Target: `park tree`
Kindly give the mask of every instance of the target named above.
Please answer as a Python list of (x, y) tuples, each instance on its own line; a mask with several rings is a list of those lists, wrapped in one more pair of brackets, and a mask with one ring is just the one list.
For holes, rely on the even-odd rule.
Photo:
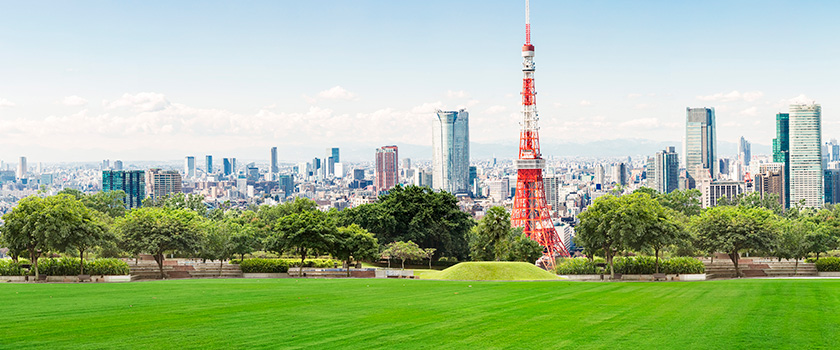
[(641, 194), (636, 198), (628, 198), (624, 200), (629, 203), (631, 215), (635, 217), (633, 221), (634, 229), (626, 231), (622, 238), (626, 247), (638, 251), (648, 248), (654, 250), (655, 260), (655, 272), (659, 274), (659, 254), (662, 249), (678, 242), (685, 237), (682, 229), (674, 218), (674, 214), (669, 213), (670, 209), (665, 208), (657, 201), (651, 198), (646, 194)]
[(676, 190), (669, 193), (662, 194), (655, 196), (655, 199), (660, 202), (661, 205), (665, 207), (681, 213), (688, 217), (699, 215), (702, 209), (700, 200), (701, 196), (701, 192), (696, 189), (689, 189), (687, 190)]
[(109, 191), (102, 191), (91, 194), (85, 194), (77, 189), (65, 188), (56, 194), (67, 194), (74, 197), (90, 209), (98, 211), (112, 218), (123, 217), (126, 212), (125, 202), (126, 194), (123, 190)]
[(401, 268), (405, 270), (405, 261), (411, 259), (418, 259), (424, 256), (423, 248), (421, 248), (415, 243), (411, 241), (403, 242), (405, 241), (396, 241), (388, 244), (382, 254), (390, 259), (391, 258), (396, 258), (401, 260)]
[(187, 209), (163, 207), (145, 207), (131, 210), (125, 218), (119, 221), (118, 226), (122, 236), (121, 249), (134, 254), (139, 254), (144, 252), (152, 254), (159, 267), (160, 277), (164, 279), (163, 265), (165, 252), (174, 250), (189, 251), (195, 251), (201, 243), (201, 235), (199, 226), (201, 218), (195, 211)]
[(376, 259), (379, 255), (379, 246), (375, 237), (370, 233), (357, 225), (354, 224), (346, 227), (339, 227), (330, 250), (331, 255), (343, 261), (346, 268), (347, 276), (350, 277), (350, 267), (353, 260), (371, 260)]
[(27, 252), (35, 270), (36, 280), (39, 276), (38, 265), (38, 260), (42, 252), (49, 248), (43, 227), (47, 224), (44, 220), (45, 207), (47, 206), (46, 199), (35, 196), (30, 196), (20, 200), (17, 206), (10, 212), (3, 215), (4, 225), (0, 226), (0, 233), (2, 233), (2, 240), (12, 251)]
[(519, 261), (532, 263), (538, 260), (543, 255), (544, 247), (537, 242), (531, 239), (526, 235), (522, 233), (521, 228), (517, 228), (511, 232), (510, 248), (508, 252), (507, 259), (509, 261)]
[(741, 276), (738, 262), (740, 258), (740, 253), (745, 250), (772, 250), (776, 241), (777, 230), (773, 222), (779, 218), (771, 210), (764, 208), (750, 208), (734, 206), (717, 206), (712, 208), (708, 208), (692, 220), (692, 226), (696, 233), (697, 239), (704, 244), (703, 249), (710, 252), (719, 251), (726, 252), (734, 264), (736, 271), (736, 275)]
[(50, 240), (54, 249), (61, 250), (74, 249), (79, 252), (80, 260), (80, 274), (84, 274), (85, 252), (114, 238), (106, 224), (108, 218), (106, 213), (90, 209), (77, 200), (69, 196), (56, 201), (53, 205), (51, 216), (56, 217), (61, 216), (69, 229), (55, 230)]
[(428, 187), (410, 186), (397, 186), (385, 194), (380, 196), (378, 202), (340, 211), (339, 224), (345, 226), (355, 223), (373, 233), (380, 242), (412, 241), (425, 248), (435, 248), (438, 255), (453, 256), (463, 260), (468, 254), (467, 234), (474, 223), (470, 215), (461, 211), (456, 196), (444, 191), (436, 192)]
[(474, 234), (484, 238), (493, 249), (493, 257), (495, 261), (502, 260), (508, 251), (512, 227), (511, 229), (510, 213), (503, 207), (495, 206), (487, 210), (486, 214), (473, 229)]
[(630, 243), (634, 246), (644, 246), (646, 242), (651, 242), (655, 241), (659, 244), (667, 240), (662, 237), (672, 234), (673, 223), (668, 222), (662, 209), (657, 207), (657, 203), (646, 193), (634, 193), (618, 197), (607, 195), (598, 198), (591, 207), (580, 215), (580, 223), (577, 228), (578, 234), (575, 241), (592, 251), (600, 248), (604, 253), (605, 259), (610, 266), (610, 274), (614, 279), (614, 270), (613, 259), (616, 253), (624, 249)]
[(207, 207), (204, 203), (204, 197), (198, 194), (187, 194), (178, 192), (180, 193), (169, 194), (163, 197), (155, 198), (150, 197), (143, 200), (143, 207), (159, 207), (171, 209), (183, 209), (192, 211), (203, 217), (207, 214)]
[(299, 276), (302, 276), (302, 270), (308, 251), (327, 252), (334, 242), (337, 231), (334, 221), (325, 213), (315, 209), (287, 215), (279, 218), (265, 244), (267, 249), (279, 253), (289, 251), (301, 257)]
[(429, 268), (431, 271), (432, 267), (432, 262), (436, 249), (434, 248), (424, 248), (426, 249), (422, 249), (423, 255), (424, 258), (428, 259), (429, 263)]
[(806, 240), (806, 236), (809, 232), (816, 231), (817, 225), (804, 220), (786, 220), (779, 225), (780, 227), (775, 248), (776, 256), (780, 259), (795, 259), (795, 266), (794, 275), (798, 270), (798, 264), (799, 260), (805, 258), (808, 254), (810, 250)]
[(751, 192), (749, 193), (743, 193), (731, 198), (725, 196), (719, 199), (717, 205), (721, 205), (738, 206), (748, 208), (763, 208), (771, 210), (775, 215), (781, 215), (784, 209), (780, 203), (778, 194), (770, 193), (762, 194), (758, 192)]
[(807, 252), (816, 254), (816, 259), (818, 261), (821, 253), (826, 253), (831, 250), (836, 249), (838, 245), (838, 238), (834, 235), (832, 235), (832, 230), (827, 223), (818, 224), (815, 230), (806, 233), (805, 238), (805, 243), (807, 246)]
[(219, 260), (219, 276), (221, 276), (223, 271), (224, 261), (231, 258), (236, 252), (236, 244), (233, 238), (242, 231), (242, 226), (234, 222), (225, 220), (217, 221), (207, 220), (202, 223), (202, 229), (203, 233), (200, 248), (200, 256), (204, 259)]

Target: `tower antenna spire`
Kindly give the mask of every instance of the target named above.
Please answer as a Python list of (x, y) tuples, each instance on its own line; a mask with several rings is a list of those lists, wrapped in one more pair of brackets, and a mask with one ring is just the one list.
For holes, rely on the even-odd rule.
[(530, 30), (530, 11), (529, 0), (524, 1), (526, 5), (525, 14), (525, 19), (526, 39), (526, 44), (530, 44), (531, 43), (530, 36), (531, 31)]

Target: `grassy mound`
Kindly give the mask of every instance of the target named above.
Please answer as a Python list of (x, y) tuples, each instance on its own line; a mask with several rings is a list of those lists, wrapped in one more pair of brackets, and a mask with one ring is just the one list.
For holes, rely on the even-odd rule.
[(499, 280), (503, 281), (522, 280), (554, 280), (559, 279), (557, 276), (541, 269), (532, 264), (523, 262), (463, 262), (436, 273), (430, 273), (423, 276), (428, 279), (449, 280)]

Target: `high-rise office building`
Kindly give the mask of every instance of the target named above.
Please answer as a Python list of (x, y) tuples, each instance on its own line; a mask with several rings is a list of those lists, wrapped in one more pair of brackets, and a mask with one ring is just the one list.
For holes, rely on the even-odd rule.
[(235, 171), (232, 158), (223, 158), (223, 175), (225, 176), (229, 176), (233, 174), (235, 175)]
[(656, 153), (653, 158), (652, 169), (652, 174), (648, 174), (648, 180), (652, 179), (653, 188), (662, 193), (669, 193), (679, 188), (679, 158), (673, 146), (665, 150)]
[(410, 169), (411, 167), (411, 159), (409, 158), (406, 158), (402, 159), (402, 168), (405, 169)]
[(156, 168), (150, 169), (146, 172), (145, 187), (146, 185), (146, 193), (150, 198), (155, 199), (163, 198), (170, 194), (176, 193), (180, 193), (182, 188), (182, 181), (180, 173), (175, 170), (163, 170)]
[(817, 104), (795, 104), (790, 106), (789, 120), (790, 142), (790, 177), (790, 204), (803, 202), (805, 207), (821, 207), (824, 203), (824, 190), (823, 183), (824, 175), (822, 165), (821, 112), (821, 106)]
[(118, 170), (116, 171), (123, 170), (123, 163), (121, 160), (117, 160), (114, 162), (113, 169), (114, 170)]
[(16, 174), (18, 178), (22, 178), (21, 179), (26, 177), (28, 168), (27, 163), (27, 158), (23, 156), (19, 157), (19, 161)]
[(375, 182), (377, 191), (387, 191), (396, 185), (398, 180), (398, 147), (393, 145), (391, 146), (385, 146), (381, 147), (376, 150), (376, 167)]
[(783, 206), (786, 208), (790, 208), (790, 127), (789, 129), (790, 115), (787, 113), (778, 113), (776, 116), (776, 138), (773, 139), (773, 161), (776, 163), (781, 163), (783, 167), (783, 171), (782, 174), (784, 178)]
[(603, 165), (601, 164), (597, 164), (594, 169), (594, 184), (595, 184), (597, 188), (599, 184), (602, 187), (605, 183), (605, 170)]
[(294, 178), (290, 175), (278, 175), (278, 186), (280, 190), (284, 192), (285, 197), (291, 196), (294, 192), (295, 187), (294, 184)]
[(332, 157), (334, 163), (340, 163), (340, 161), (339, 148), (327, 148), (326, 158)]
[(123, 201), (127, 209), (142, 207), (142, 200), (145, 198), (145, 172), (141, 170), (125, 171), (116, 171), (106, 170), (102, 172), (102, 190), (106, 192), (119, 190), (125, 192), (126, 196)]
[(622, 186), (626, 186), (628, 182), (627, 167), (625, 163), (620, 162), (613, 165), (613, 181), (617, 184)]
[(275, 174), (279, 173), (278, 157), (277, 152), (277, 147), (272, 147), (270, 151), (270, 173)]
[(456, 111), (437, 111), (433, 131), (433, 160), (434, 188), (456, 194), (469, 193), (469, 113), (464, 109)]
[(824, 197), (825, 203), (835, 204), (840, 202), (840, 169), (824, 169)]
[(213, 162), (212, 155), (206, 155), (206, 159), (205, 170), (208, 175), (213, 173)]
[(743, 182), (733, 181), (721, 181), (709, 182), (707, 177), (700, 188), (702, 192), (701, 203), (702, 207), (705, 208), (713, 207), (717, 205), (719, 200), (725, 197), (731, 200), (743, 192)]
[(739, 159), (743, 165), (748, 166), (750, 165), (751, 153), (751, 143), (742, 136), (740, 139), (738, 153)]
[(556, 213), (560, 207), (559, 189), (562, 182), (560, 176), (556, 175), (552, 176), (548, 176), (544, 177), (544, 183), (546, 195), (546, 199), (547, 203), (550, 207), (550, 211)]
[(717, 177), (718, 169), (716, 139), (716, 132), (715, 113), (713, 108), (686, 108), (685, 162), (691, 188), (696, 187), (695, 182), (699, 179), (705, 177), (700, 174), (705, 173), (714, 180)]
[(761, 198), (765, 198), (768, 194), (775, 194), (778, 198), (779, 203), (784, 206), (785, 196), (785, 178), (784, 173), (785, 165), (782, 163), (765, 163), (760, 165), (759, 173), (754, 175), (754, 191), (759, 193)]
[(492, 181), (488, 181), (487, 184), (489, 191), (489, 197), (493, 198), (497, 202), (501, 202), (507, 200), (510, 196), (511, 189), (510, 186), (510, 179), (505, 177), (499, 180)]
[(187, 178), (194, 178), (195, 176), (195, 172), (196, 168), (195, 163), (195, 157), (193, 156), (186, 156), (185, 159), (185, 168), (184, 173)]

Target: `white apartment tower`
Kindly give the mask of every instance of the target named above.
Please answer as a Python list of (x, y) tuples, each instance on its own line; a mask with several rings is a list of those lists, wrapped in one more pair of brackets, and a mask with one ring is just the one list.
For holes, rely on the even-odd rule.
[(804, 200), (804, 207), (821, 207), (824, 203), (824, 191), (821, 147), (822, 143), (821, 136), (821, 106), (817, 104), (792, 104), (790, 108), (789, 126), (790, 140), (790, 202), (792, 206)]

